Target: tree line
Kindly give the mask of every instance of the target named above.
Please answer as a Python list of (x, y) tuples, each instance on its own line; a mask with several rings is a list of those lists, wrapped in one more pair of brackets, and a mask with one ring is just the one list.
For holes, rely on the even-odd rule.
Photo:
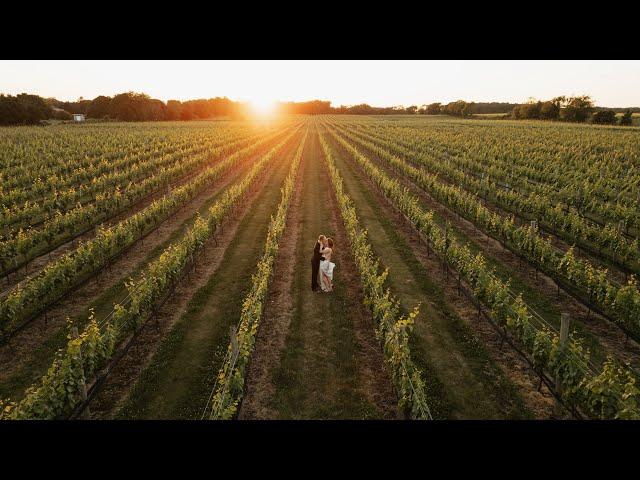
[(49, 119), (70, 120), (73, 114), (83, 114), (88, 118), (133, 121), (189, 120), (210, 118), (220, 116), (236, 116), (244, 114), (242, 104), (223, 97), (191, 100), (183, 102), (176, 100), (169, 100), (166, 104), (143, 93), (127, 92), (112, 96), (99, 96), (92, 100), (81, 98), (74, 102), (61, 101), (54, 98), (43, 98), (36, 95), (20, 94), (15, 96), (7, 95), (0, 95), (0, 125), (36, 124)]
[(219, 97), (208, 99), (199, 99), (182, 102), (177, 100), (169, 100), (166, 104), (160, 100), (152, 98), (144, 93), (126, 92), (111, 97), (105, 96), (99, 96), (92, 100), (85, 100), (81, 98), (76, 102), (63, 102), (53, 99), (49, 99), (51, 105), (62, 109), (72, 114), (76, 113), (85, 114), (87, 118), (106, 119), (113, 119), (123, 121), (151, 121), (174, 120), (189, 120), (210, 118), (220, 116), (234, 116), (240, 114), (240, 104), (225, 97)]
[(632, 125), (632, 110), (627, 108), (618, 121), (615, 109), (596, 108), (590, 96), (586, 95), (572, 97), (560, 96), (543, 102), (539, 100), (531, 99), (526, 103), (518, 106), (514, 108), (511, 114), (511, 118), (521, 119), (560, 120), (570, 122), (585, 122), (589, 120), (594, 124), (623, 125)]
[[(143, 93), (127, 92), (112, 96), (99, 96), (92, 100), (80, 98), (74, 102), (60, 101), (54, 98), (44, 98), (23, 93), (15, 96), (0, 94), (0, 125), (23, 124), (36, 124), (48, 119), (70, 120), (72, 114), (85, 114), (87, 118), (126, 121), (151, 121), (204, 119), (223, 116), (232, 117), (242, 117), (250, 114), (247, 105), (224, 97), (184, 101), (170, 100), (166, 103)], [(504, 118), (554, 120), (573, 122), (590, 122), (598, 124), (632, 125), (632, 112), (640, 109), (615, 109), (596, 107), (588, 95), (569, 97), (561, 96), (545, 101), (531, 99), (523, 104), (496, 102), (485, 103), (460, 100), (445, 104), (437, 103), (410, 106), (374, 107), (367, 104), (333, 107), (330, 101), (282, 102), (276, 106), (280, 113), (306, 114), (395, 115), (399, 114), (422, 115), (447, 115), (463, 118), (484, 114), (504, 114)], [(620, 119), (615, 114), (619, 112), (624, 112)]]
[(0, 125), (29, 124), (36, 124), (43, 120), (53, 117), (53, 112), (44, 99), (36, 95), (23, 94), (13, 96), (0, 94)]
[[(634, 111), (640, 111), (640, 108), (626, 109), (619, 109), (596, 107), (589, 95), (573, 96), (574, 97), (561, 96), (545, 101), (530, 99), (527, 103), (521, 104), (495, 103), (486, 103), (482, 104), (460, 100), (443, 105), (439, 103), (433, 103), (425, 106), (417, 111), (418, 114), (435, 115), (443, 114), (460, 117), (470, 117), (477, 114), (496, 113), (505, 113), (504, 118), (521, 119), (553, 120), (579, 123), (589, 121), (595, 124), (622, 125), (627, 126), (632, 125), (632, 115)], [(616, 113), (623, 112), (622, 116), (618, 119)]]

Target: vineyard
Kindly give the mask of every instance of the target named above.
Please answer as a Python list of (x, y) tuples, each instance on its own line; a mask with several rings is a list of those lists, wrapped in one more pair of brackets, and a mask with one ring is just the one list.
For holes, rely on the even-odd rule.
[[(640, 132), (639, 128), (421, 116), (284, 115), (272, 119), (142, 123), (96, 123), (0, 128), (0, 420), (39, 419), (640, 419)], [(321, 232), (334, 240), (335, 284), (331, 294), (313, 293), (308, 282), (313, 245)]]

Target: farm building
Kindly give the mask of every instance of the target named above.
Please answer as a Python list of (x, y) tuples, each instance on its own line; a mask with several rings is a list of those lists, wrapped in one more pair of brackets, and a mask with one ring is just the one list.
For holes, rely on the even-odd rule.
[(85, 119), (85, 115), (83, 114), (73, 114), (73, 120), (76, 122), (83, 122)]

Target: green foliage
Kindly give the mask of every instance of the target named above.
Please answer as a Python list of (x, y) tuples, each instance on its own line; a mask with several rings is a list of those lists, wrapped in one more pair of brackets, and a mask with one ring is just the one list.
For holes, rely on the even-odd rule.
[(409, 339), (418, 310), (417, 306), (406, 318), (400, 315), (399, 302), (384, 285), (388, 271), (379, 272), (379, 259), (375, 258), (370, 245), (367, 240), (367, 232), (360, 226), (351, 198), (344, 192), (342, 179), (333, 159), (332, 154), (321, 134), (320, 141), (338, 201), (342, 218), (365, 292), (365, 304), (372, 312), (377, 326), (376, 334), (383, 344), (385, 360), (397, 391), (399, 400), (399, 408), (414, 419), (430, 419), (431, 415), (428, 407), (422, 373), (412, 360), (409, 345)]
[[(633, 286), (620, 285), (608, 278), (606, 270), (594, 268), (587, 260), (576, 258), (570, 248), (566, 253), (559, 250), (535, 228), (529, 225), (517, 226), (512, 218), (495, 213), (484, 206), (479, 197), (489, 198), (503, 206), (520, 213), (529, 212), (537, 218), (541, 224), (569, 240), (586, 239), (598, 245), (600, 251), (607, 249), (613, 252), (611, 260), (629, 267), (640, 264), (640, 252), (637, 241), (631, 242), (623, 234), (620, 229), (609, 226), (603, 229), (589, 223), (581, 216), (553, 205), (541, 195), (522, 195), (513, 189), (506, 190), (498, 187), (495, 181), (466, 174), (450, 162), (443, 162), (433, 155), (416, 154), (408, 149), (396, 146), (394, 141), (388, 138), (374, 143), (347, 132), (342, 133), (347, 138), (373, 151), (379, 157), (410, 178), (438, 200), (471, 221), (486, 233), (498, 239), (551, 276), (561, 279), (583, 294), (586, 299), (606, 312), (615, 323), (633, 332), (640, 334), (640, 291)], [(389, 153), (386, 149), (391, 149), (426, 166), (437, 174), (415, 167), (399, 156)], [(473, 164), (473, 160), (468, 159), (460, 163), (466, 170)], [(451, 184), (442, 183), (441, 177), (449, 179)]]
[(238, 406), (243, 396), (246, 370), (255, 342), (255, 337), (262, 314), (269, 285), (278, 253), (279, 247), (278, 243), (284, 231), (287, 212), (294, 189), (307, 134), (306, 132), (297, 150), (282, 188), (282, 198), (275, 215), (271, 218), (264, 247), (264, 252), (257, 265), (256, 271), (253, 275), (250, 290), (244, 299), (238, 327), (235, 333), (235, 339), (237, 343), (237, 354), (234, 355), (233, 343), (228, 346), (226, 359), (218, 373), (215, 391), (212, 400), (212, 411), (210, 415), (210, 419), (231, 419), (236, 415)]
[(17, 236), (0, 243), (0, 257), (7, 266), (9, 260), (15, 261), (19, 256), (29, 259), (37, 252), (43, 237), (53, 229), (54, 235), (73, 234), (100, 218), (100, 212), (113, 213), (129, 206), (142, 195), (167, 183), (176, 176), (190, 171), (199, 166), (205, 166), (215, 160), (219, 160), (205, 169), (192, 180), (151, 204), (146, 208), (108, 229), (99, 229), (93, 239), (82, 243), (74, 250), (51, 262), (37, 275), (12, 289), (0, 303), (0, 333), (8, 335), (36, 310), (55, 301), (84, 278), (105, 267), (112, 258), (134, 243), (165, 219), (174, 213), (214, 180), (242, 160), (254, 153), (267, 142), (273, 140), (273, 135), (254, 139), (248, 146), (224, 158), (224, 156), (247, 141), (231, 142), (224, 146), (206, 149), (202, 154), (189, 157), (182, 162), (177, 162), (175, 167), (148, 177), (145, 181), (136, 184), (123, 196), (118, 189), (110, 195), (100, 196), (94, 204), (76, 209), (65, 215), (58, 215), (49, 223), (45, 223), (42, 229), (28, 233), (19, 231)]
[(59, 351), (47, 373), (43, 377), (39, 385), (31, 387), (24, 398), (18, 404), (8, 401), (0, 406), (0, 419), (50, 419), (68, 416), (79, 402), (81, 385), (99, 371), (112, 357), (116, 346), (133, 331), (139, 328), (152, 313), (155, 306), (181, 278), (183, 273), (207, 239), (211, 237), (232, 208), (254, 182), (267, 164), (296, 133), (296, 129), (253, 164), (243, 179), (227, 189), (219, 200), (209, 208), (206, 219), (198, 218), (180, 240), (166, 248), (157, 260), (151, 263), (138, 279), (130, 281), (126, 286), (129, 291), (129, 300), (127, 304), (115, 305), (113, 314), (99, 325), (90, 316), (88, 325), (77, 338), (70, 338), (67, 346)]
[(633, 122), (632, 117), (632, 113), (628, 108), (625, 113), (620, 117), (620, 122), (619, 122), (621, 126), (631, 126)]
[(0, 94), (0, 125), (27, 124), (37, 124), (43, 120), (50, 118), (53, 112), (49, 104), (42, 98), (36, 95), (31, 95), (23, 93), (16, 96), (6, 95)]
[(588, 119), (594, 108), (593, 102), (589, 96), (583, 95), (585, 96), (579, 96), (568, 98), (564, 107), (561, 111), (561, 119), (571, 122), (583, 122)]
[(592, 117), (592, 123), (597, 124), (602, 124), (615, 125), (617, 122), (617, 120), (615, 112), (611, 110), (601, 110), (595, 112)]
[[(563, 383), (563, 397), (589, 415), (598, 418), (640, 418), (640, 412), (637, 407), (640, 397), (640, 392), (635, 385), (635, 376), (626, 369), (621, 369), (629, 375), (612, 376), (607, 369), (595, 374), (586, 367), (589, 363), (589, 353), (573, 340), (564, 348), (560, 348), (558, 335), (537, 325), (522, 298), (513, 296), (509, 290), (509, 285), (492, 274), (480, 253), (473, 258), (466, 246), (461, 246), (451, 239), (446, 230), (436, 225), (431, 215), (420, 207), (415, 197), (395, 179), (390, 177), (335, 131), (329, 130), (338, 143), (345, 148), (382, 192), (411, 222), (418, 231), (423, 234), (438, 256), (456, 269), (472, 288), (475, 297), (490, 310), (490, 315), (497, 324), (506, 328), (518, 339), (537, 367), (559, 377)], [(576, 279), (584, 277), (583, 281), (595, 297), (602, 296), (601, 282), (605, 281), (603, 275), (595, 275), (595, 270), (590, 270), (573, 257), (571, 249), (565, 257), (558, 258), (558, 268), (564, 268), (568, 276)], [(547, 245), (541, 240), (535, 238), (535, 229), (516, 227), (508, 218), (505, 222), (493, 218), (507, 228), (498, 228), (505, 236), (505, 241), (515, 242), (524, 251), (537, 258), (539, 245)], [(635, 325), (640, 317), (635, 309), (640, 303), (637, 289), (624, 290), (635, 298), (622, 297), (621, 301), (636, 314), (627, 320)], [(605, 409), (598, 407), (603, 401), (598, 389), (587, 387), (591, 383), (602, 385), (596, 379), (606, 377), (609, 407)], [(453, 187), (446, 187), (450, 194), (449, 199), (467, 198), (460, 206), (470, 205), (475, 209), (482, 207), (472, 198), (456, 193)], [(412, 172), (412, 167), (396, 158), (395, 167), (404, 172)], [(476, 218), (490, 219), (486, 212)], [(605, 298), (611, 298), (611, 293), (606, 289)]]

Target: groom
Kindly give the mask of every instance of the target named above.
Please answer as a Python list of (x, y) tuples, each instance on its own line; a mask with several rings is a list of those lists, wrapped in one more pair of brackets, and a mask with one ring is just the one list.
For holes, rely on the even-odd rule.
[(326, 238), (324, 235), (320, 235), (315, 245), (311, 262), (312, 268), (312, 272), (311, 287), (313, 292), (318, 291), (319, 287), (318, 281), (318, 277), (320, 262), (325, 258), (320, 254), (320, 249), (324, 247), (326, 242)]

